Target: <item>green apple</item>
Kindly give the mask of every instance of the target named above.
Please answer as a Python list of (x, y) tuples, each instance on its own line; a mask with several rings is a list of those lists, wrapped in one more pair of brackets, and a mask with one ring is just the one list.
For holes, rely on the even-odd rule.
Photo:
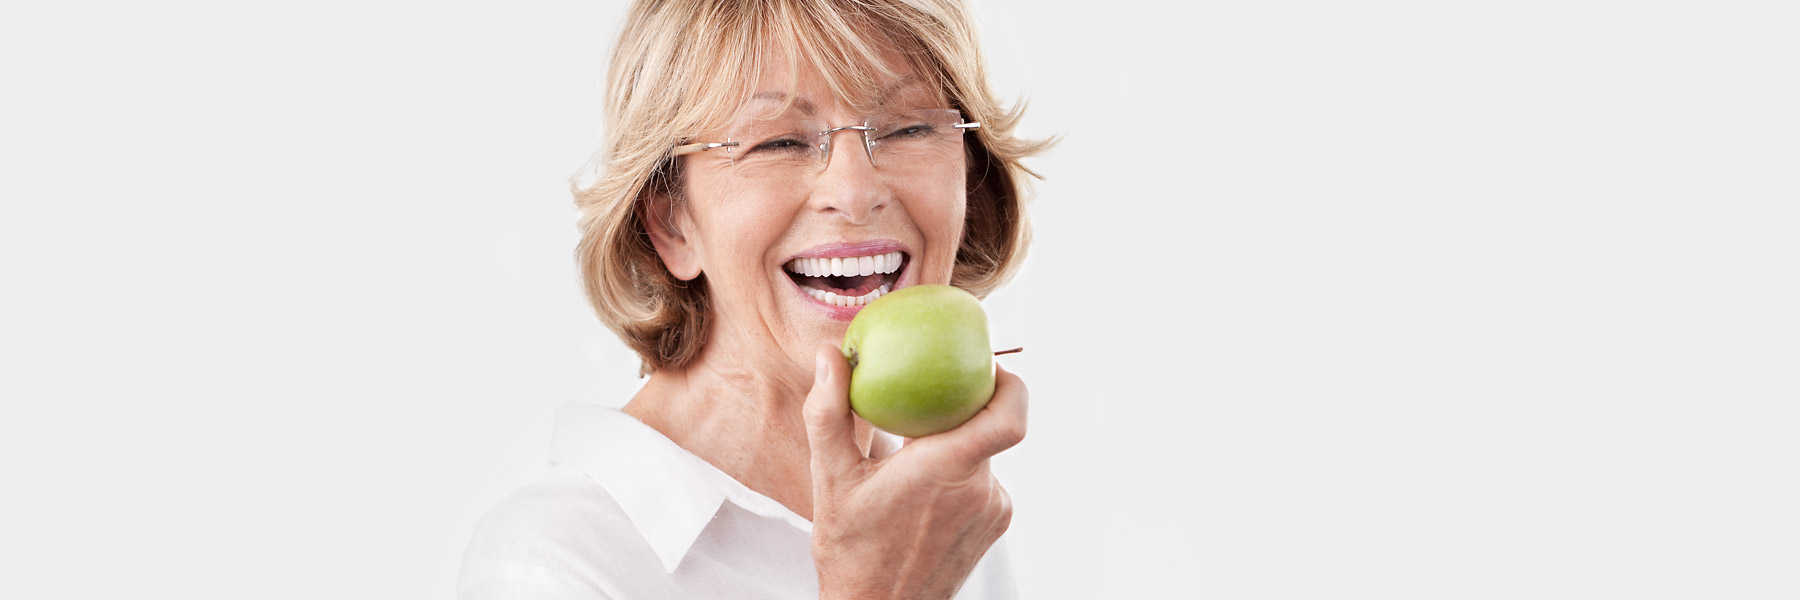
[(990, 402), (995, 386), (993, 354), (990, 350), (986, 315), (977, 298), (965, 291), (949, 285), (916, 285), (894, 291), (864, 306), (849, 324), (841, 350), (852, 366), (849, 396), (851, 407), (865, 420), (884, 431), (907, 437), (919, 437), (947, 431), (967, 421)]

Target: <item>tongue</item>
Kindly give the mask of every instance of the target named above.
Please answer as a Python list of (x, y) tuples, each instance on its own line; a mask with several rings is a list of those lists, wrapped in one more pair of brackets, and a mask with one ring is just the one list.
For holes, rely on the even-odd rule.
[(820, 277), (791, 274), (799, 284), (805, 287), (832, 292), (841, 296), (862, 296), (879, 288), (883, 281), (883, 276), (878, 274), (863, 276), (826, 276)]

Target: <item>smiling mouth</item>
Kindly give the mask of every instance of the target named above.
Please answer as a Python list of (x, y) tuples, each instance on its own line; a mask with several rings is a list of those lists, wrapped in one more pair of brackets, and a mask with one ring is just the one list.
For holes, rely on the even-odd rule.
[(888, 253), (857, 257), (811, 258), (795, 258), (784, 266), (785, 271), (805, 293), (826, 304), (849, 307), (865, 305), (892, 290), (907, 259), (904, 252), (895, 251)]

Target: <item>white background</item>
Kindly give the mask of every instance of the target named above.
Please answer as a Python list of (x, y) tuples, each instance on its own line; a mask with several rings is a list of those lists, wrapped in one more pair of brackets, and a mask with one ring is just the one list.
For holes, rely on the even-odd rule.
[[(1006, 361), (1032, 388), (1032, 436), (996, 466), (1018, 502), (1012, 545), (1026, 598), (1767, 598), (1800, 596), (1800, 152), (1800, 20), (1781, 2), (1289, 2), (1086, 4), (978, 0), (997, 89), (1032, 101), (1025, 130), (1066, 140), (1032, 165), (1048, 176), (1032, 208), (1039, 240), (1021, 277), (988, 301), (997, 347), (1028, 347)], [(565, 182), (597, 142), (602, 73), (622, 2), (356, 2), (10, 2), (0, 15), (0, 482), (0, 598), (446, 598), (476, 519), (506, 492), (540, 475), (560, 406), (621, 403), (637, 388), (636, 361), (586, 311), (573, 269), (574, 215)]]

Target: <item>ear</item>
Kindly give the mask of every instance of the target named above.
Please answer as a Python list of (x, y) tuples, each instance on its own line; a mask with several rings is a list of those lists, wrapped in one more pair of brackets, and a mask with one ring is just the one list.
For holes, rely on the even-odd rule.
[(680, 280), (691, 281), (702, 272), (696, 240), (690, 233), (693, 229), (692, 221), (684, 203), (678, 203), (665, 194), (651, 193), (645, 197), (641, 215), (655, 249), (670, 272)]

